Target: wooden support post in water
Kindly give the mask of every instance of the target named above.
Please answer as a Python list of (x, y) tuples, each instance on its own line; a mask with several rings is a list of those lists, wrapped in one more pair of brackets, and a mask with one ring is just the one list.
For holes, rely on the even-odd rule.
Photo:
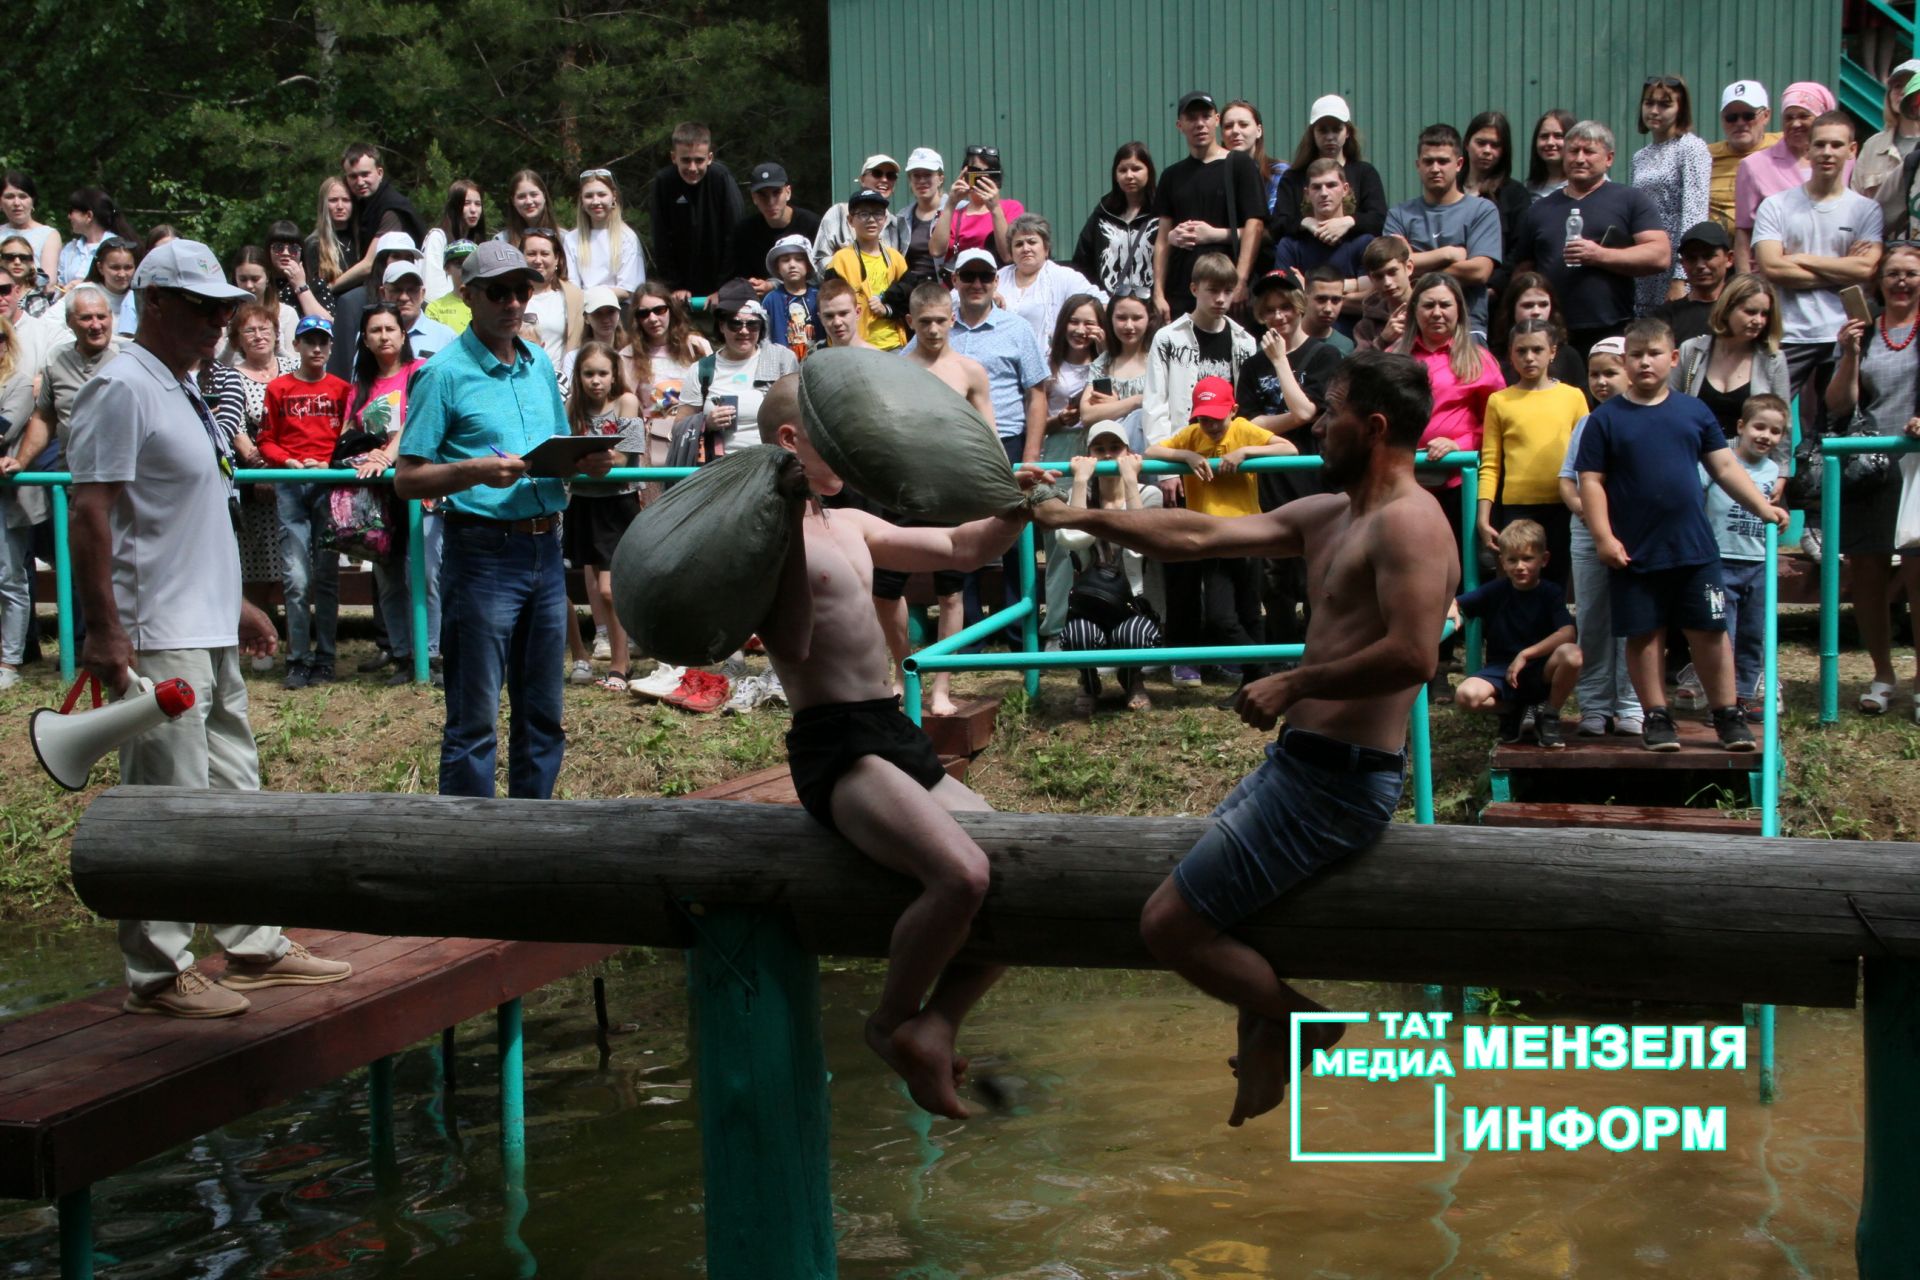
[(60, 1244), (60, 1280), (91, 1280), (94, 1275), (93, 1256), (93, 1237), (90, 1186), (59, 1196), (56, 1202)]
[(714, 1280), (831, 1280), (837, 1272), (829, 1180), (827, 1075), (820, 1031), (817, 957), (802, 949), (790, 925), (779, 914), (752, 908), (726, 908), (696, 914), (698, 940), (690, 953), (689, 984), (698, 1063), (697, 1094), (705, 1164), (707, 1273)]
[(371, 1062), (368, 1072), (369, 1141), (376, 1184), (382, 1191), (391, 1191), (397, 1185), (397, 1158), (393, 1112), (395, 1056), (386, 1055)]
[(1920, 1109), (1912, 1102), (1920, 1084), (1920, 961), (1874, 956), (1865, 960), (1864, 1025), (1865, 1128), (1864, 1183), (1856, 1240), (1856, 1263), (1861, 1280), (1905, 1280), (1913, 1275), (1920, 1245), (1916, 1245), (1915, 1216), (1920, 1210)]

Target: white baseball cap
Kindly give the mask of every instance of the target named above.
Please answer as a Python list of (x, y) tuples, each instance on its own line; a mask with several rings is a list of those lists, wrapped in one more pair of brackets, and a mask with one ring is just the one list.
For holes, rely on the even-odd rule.
[(1909, 59), (1895, 67), (1888, 75), (1889, 85), (1905, 76), (1909, 78), (1903, 97), (1911, 96), (1916, 92), (1920, 92), (1920, 79), (1913, 79), (1920, 71), (1920, 59)]
[(812, 242), (805, 236), (794, 234), (779, 238), (770, 248), (766, 256), (766, 267), (770, 276), (776, 273), (776, 263), (779, 258), (791, 254), (800, 254), (811, 259)]
[(1352, 117), (1348, 103), (1338, 94), (1327, 94), (1318, 98), (1312, 103), (1309, 113), (1309, 123), (1316, 122), (1324, 118), (1332, 118), (1344, 123), (1351, 123)]
[(1088, 428), (1085, 442), (1088, 450), (1102, 437), (1110, 436), (1130, 447), (1127, 435), (1117, 420), (1108, 419), (1094, 424)]
[(415, 261), (404, 259), (397, 259), (388, 264), (382, 276), (382, 284), (390, 284), (405, 278), (424, 280), (421, 270)]
[(931, 148), (919, 147), (912, 151), (905, 166), (905, 171), (909, 173), (920, 171), (939, 172), (944, 173), (944, 161), (940, 154)]
[(418, 257), (420, 251), (417, 243), (411, 235), (403, 231), (390, 231), (380, 236), (375, 242), (374, 251), (376, 255), (389, 252), (404, 252)]
[(976, 262), (985, 265), (991, 270), (997, 272), (1000, 266), (991, 254), (980, 248), (972, 248), (962, 252), (955, 261), (954, 270), (956, 274)]
[(584, 290), (582, 303), (583, 313), (588, 314), (607, 308), (619, 308), (620, 302), (617, 292), (611, 287), (602, 285)]
[(870, 172), (884, 165), (891, 166), (897, 169), (901, 166), (892, 157), (884, 154), (875, 154), (868, 157), (863, 164), (861, 173)]
[(146, 254), (135, 272), (132, 287), (139, 291), (151, 287), (176, 289), (212, 300), (240, 301), (253, 299), (252, 293), (227, 281), (213, 252), (201, 242), (176, 238), (162, 243)]
[[(1770, 109), (1770, 103), (1766, 89), (1760, 82), (1743, 80), (1728, 84), (1720, 97), (1719, 110), (1724, 111), (1728, 106), (1738, 103), (1753, 107), (1756, 111)], [(1920, 60), (1906, 64), (1920, 70)]]

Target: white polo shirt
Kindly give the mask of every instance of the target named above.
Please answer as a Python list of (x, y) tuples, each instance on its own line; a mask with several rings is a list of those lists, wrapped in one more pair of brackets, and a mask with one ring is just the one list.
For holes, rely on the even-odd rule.
[(131, 342), (80, 389), (73, 406), (67, 453), (75, 483), (124, 483), (122, 493), (109, 510), (113, 588), (120, 621), (136, 652), (237, 646), (242, 596), (238, 547), (229, 513), (230, 487), (208, 428), (195, 406), (199, 393), (178, 379), (145, 347)]

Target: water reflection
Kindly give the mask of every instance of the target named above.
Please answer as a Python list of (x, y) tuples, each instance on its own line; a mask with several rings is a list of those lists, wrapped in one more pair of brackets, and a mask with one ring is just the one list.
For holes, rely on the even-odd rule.
[[(846, 1280), (1018, 1277), (1022, 1280), (1245, 1280), (1250, 1277), (1818, 1276), (1850, 1272), (1861, 1154), (1858, 1016), (1846, 1011), (1780, 1010), (1781, 1101), (1760, 1109), (1752, 1073), (1469, 1073), (1453, 1086), (1449, 1159), (1438, 1165), (1300, 1165), (1289, 1162), (1284, 1115), (1230, 1131), (1227, 1017), (1165, 974), (1040, 971), (1015, 973), (981, 1008), (962, 1046), (999, 1082), (998, 1107), (965, 1124), (929, 1120), (861, 1046), (859, 1027), (879, 984), (867, 970), (831, 965), (822, 982), (833, 1099), (835, 1200)], [(208, 1135), (95, 1188), (102, 1277), (440, 1278), (532, 1275), (507, 1248), (492, 1020), (458, 1029), (455, 1091), (445, 1091), (437, 1041), (401, 1054), (395, 1077), (397, 1162), (383, 1178), (367, 1148), (364, 1074)], [(607, 967), (613, 1053), (602, 1070), (588, 975), (527, 999), (526, 1214), (517, 1231), (541, 1276), (626, 1280), (703, 1274), (700, 1171), (680, 964), (632, 953)], [(1728, 1151), (1461, 1153), (1460, 1106), (1613, 1104), (1727, 1107)], [(1314, 1145), (1411, 1149), (1426, 1145), (1431, 1103), (1423, 1083), (1309, 1082), (1304, 1118)], [(114, 980), (112, 935), (100, 930), (53, 933), (0, 932), (0, 1009), (15, 1015)], [(0, 1204), (0, 1275), (57, 1275), (54, 1219), (45, 1205)], [(1527, 1005), (1539, 1020), (1680, 1021), (1738, 1017), (1735, 1010), (1577, 1010)], [(1336, 1008), (1419, 1007), (1408, 989), (1330, 983), (1314, 988)], [(1379, 1044), (1377, 1027), (1362, 1027), (1348, 1043)]]

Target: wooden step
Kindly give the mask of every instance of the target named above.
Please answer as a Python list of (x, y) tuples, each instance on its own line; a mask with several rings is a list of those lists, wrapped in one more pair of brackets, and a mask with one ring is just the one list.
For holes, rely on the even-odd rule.
[(923, 712), (922, 726), (941, 758), (959, 756), (970, 757), (985, 749), (991, 740), (1001, 699), (994, 697), (958, 700), (954, 715), (935, 715), (929, 712)]
[(1572, 721), (1562, 721), (1564, 748), (1548, 750), (1530, 742), (1495, 745), (1491, 760), (1491, 769), (1510, 771), (1547, 770), (1717, 770), (1753, 772), (1761, 769), (1762, 752), (1730, 752), (1722, 750), (1712, 729), (1700, 720), (1701, 712), (1676, 713), (1676, 726), (1682, 749), (1671, 753), (1646, 751), (1638, 738), (1615, 736), (1592, 738), (1576, 735)]
[(1481, 810), (1479, 821), (1482, 825), (1518, 828), (1624, 828), (1689, 833), (1759, 835), (1762, 823), (1756, 818), (1744, 818), (1723, 810), (1629, 805), (1501, 801), (1490, 803)]

